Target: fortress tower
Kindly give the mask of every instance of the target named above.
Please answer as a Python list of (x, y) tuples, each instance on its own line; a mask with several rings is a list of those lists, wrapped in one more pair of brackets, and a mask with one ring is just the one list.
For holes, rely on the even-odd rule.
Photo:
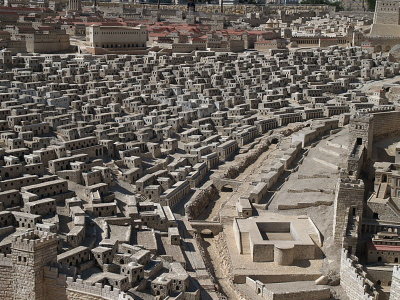
[(359, 145), (363, 145), (366, 149), (367, 159), (371, 158), (372, 153), (373, 133), (373, 117), (366, 115), (356, 115), (350, 120), (349, 127), (349, 131), (350, 145), (352, 145), (354, 141)]
[(334, 202), (334, 214), (333, 233), (335, 244), (341, 246), (343, 241), (343, 237), (358, 233), (352, 231), (357, 229), (357, 224), (360, 224), (362, 218), (364, 202), (364, 184), (362, 180), (352, 180), (348, 178), (340, 178), (336, 190), (336, 196)]
[(11, 249), (11, 254), (13, 266), (13, 280), (14, 300), (44, 300), (44, 280), (43, 275), (45, 266), (57, 261), (57, 238), (55, 234), (37, 231), (31, 231), (14, 238)]
[(374, 18), (372, 27), (371, 32), (371, 36), (389, 36), (400, 37), (400, 0), (377, 0), (375, 10)]

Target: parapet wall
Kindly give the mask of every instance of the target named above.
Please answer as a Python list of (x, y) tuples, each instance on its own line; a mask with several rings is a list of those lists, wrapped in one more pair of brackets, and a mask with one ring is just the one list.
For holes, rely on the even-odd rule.
[(12, 248), (25, 251), (32, 252), (40, 248), (44, 248), (50, 245), (52, 245), (57, 241), (57, 237), (55, 234), (51, 233), (35, 231), (31, 231), (26, 233), (19, 236), (15, 237), (12, 243)]
[(362, 270), (361, 265), (358, 265), (358, 261), (356, 257), (349, 257), (348, 251), (342, 248), (340, 271), (340, 283), (343, 289), (347, 295), (349, 299), (354, 300), (374, 300), (378, 299), (379, 293), (375, 290), (371, 289), (373, 283), (369, 281), (366, 277), (366, 273)]
[(71, 276), (66, 279), (67, 293), (67, 299), (70, 300), (124, 300), (129, 298), (125, 293), (116, 288), (106, 285), (104, 286), (100, 283), (96, 283), (95, 285), (91, 285), (81, 279), (74, 280)]

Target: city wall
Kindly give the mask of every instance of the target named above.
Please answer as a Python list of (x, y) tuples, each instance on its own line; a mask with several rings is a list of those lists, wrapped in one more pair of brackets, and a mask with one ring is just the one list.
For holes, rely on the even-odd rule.
[(2, 254), (0, 254), (1, 255), (0, 260), (0, 299), (5, 300), (12, 300), (13, 298), (13, 293), (12, 274), (13, 272), (12, 267), (12, 263), (11, 258), (7, 257)]
[(366, 278), (366, 273), (358, 263), (357, 258), (353, 256), (350, 257), (347, 250), (342, 249), (340, 269), (340, 283), (343, 289), (349, 298), (353, 300), (377, 300), (379, 296), (376, 290), (372, 290), (373, 283)]
[(79, 279), (74, 280), (69, 276), (66, 281), (67, 286), (67, 290), (66, 292), (68, 300), (120, 300), (129, 299), (129, 297), (123, 292), (116, 288), (111, 288), (113, 287), (107, 285), (103, 286), (102, 284), (98, 283), (94, 285), (87, 284), (83, 280)]
[[(45, 289), (45, 299), (70, 300), (123, 300), (128, 299), (127, 295), (116, 288), (113, 289), (111, 286), (104, 286), (99, 283), (92, 285), (85, 283), (80, 279), (73, 280), (72, 278), (60, 273), (58, 269), (45, 266), (43, 270), (43, 277)], [(11, 258), (3, 255), (0, 259), (0, 300), (14, 300), (14, 292), (19, 293), (13, 290), (13, 275), (14, 273)]]
[[(254, 5), (225, 5), (223, 8), (224, 14), (241, 15), (248, 13), (259, 13), (264, 11), (272, 13), (276, 13), (277, 11), (282, 9), (282, 7), (278, 5), (270, 5), (266, 6)], [(322, 5), (304, 5), (300, 6), (296, 5), (286, 5), (285, 7), (287, 11), (296, 12), (305, 12), (314, 11), (332, 13), (336, 9), (332, 6)], [(216, 4), (196, 4), (196, 12), (215, 13), (219, 13), (221, 10), (221, 6)], [(157, 4), (148, 4), (130, 3), (128, 4), (124, 4), (123, 7), (127, 9), (132, 8), (138, 8), (152, 10), (157, 10)], [(183, 4), (171, 4), (165, 5), (161, 5), (162, 10), (184, 11), (188, 11), (187, 5)], [(122, 6), (119, 3), (113, 3), (101, 2), (97, 4), (100, 11), (103, 7), (106, 8), (118, 8)], [(87, 6), (91, 7), (93, 4), (93, 2), (82, 2), (82, 6)]]
[(389, 137), (393, 134), (398, 134), (398, 129), (400, 126), (400, 111), (393, 111), (389, 112), (373, 113), (373, 134), (374, 140), (376, 140), (384, 138)]

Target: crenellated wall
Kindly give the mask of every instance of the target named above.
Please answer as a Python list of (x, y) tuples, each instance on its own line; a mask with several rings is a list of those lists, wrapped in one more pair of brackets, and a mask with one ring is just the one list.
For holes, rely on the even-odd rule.
[(85, 282), (81, 279), (77, 279), (74, 281), (72, 277), (67, 277), (66, 281), (67, 287), (66, 293), (68, 300), (124, 300), (129, 298), (125, 293), (116, 288), (106, 285), (104, 286), (100, 283), (96, 283), (95, 285), (91, 285)]
[(373, 288), (373, 283), (366, 278), (366, 273), (358, 263), (357, 258), (353, 256), (350, 257), (347, 250), (342, 249), (341, 261), (340, 270), (340, 283), (343, 289), (347, 295), (349, 299), (354, 300), (377, 300), (379, 296), (378, 292)]
[[(44, 289), (43, 298), (45, 300), (122, 300), (129, 299), (129, 297), (118, 289), (110, 286), (104, 286), (99, 283), (92, 285), (89, 284), (80, 279), (72, 280), (74, 279), (59, 272), (59, 269), (46, 266), (44, 265), (42, 275)], [(11, 258), (3, 255), (0, 258), (0, 300), (14, 300), (13, 285), (13, 264)]]

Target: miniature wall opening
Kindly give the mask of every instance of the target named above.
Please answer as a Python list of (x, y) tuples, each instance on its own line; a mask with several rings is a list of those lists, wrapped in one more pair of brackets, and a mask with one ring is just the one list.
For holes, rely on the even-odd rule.
[(382, 183), (388, 182), (387, 181), (387, 176), (388, 175), (384, 174), (382, 176)]
[(225, 185), (221, 188), (221, 192), (233, 192), (233, 187), (229, 185)]
[(274, 138), (271, 140), (271, 144), (278, 144), (279, 141), (278, 138)]
[(265, 240), (271, 240), (290, 241), (294, 240), (294, 238), (292, 234), (290, 226), (290, 222), (266, 222), (264, 223), (257, 223), (257, 226), (260, 233), (264, 241)]

